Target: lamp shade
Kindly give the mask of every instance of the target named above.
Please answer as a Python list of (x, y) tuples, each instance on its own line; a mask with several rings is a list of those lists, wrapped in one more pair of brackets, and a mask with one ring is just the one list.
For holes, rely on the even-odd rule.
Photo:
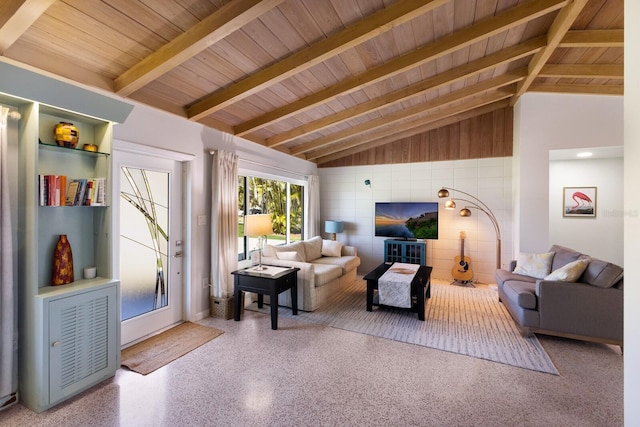
[(344, 225), (343, 221), (340, 221), (329, 220), (325, 221), (325, 232), (330, 233), (339, 233), (343, 232), (344, 229)]
[(253, 237), (273, 234), (272, 222), (270, 214), (257, 214), (253, 215), (249, 215), (245, 216), (244, 223), (244, 235), (247, 236)]
[(438, 191), (438, 197), (440, 198), (444, 198), (449, 197), (449, 191), (447, 189), (443, 188)]

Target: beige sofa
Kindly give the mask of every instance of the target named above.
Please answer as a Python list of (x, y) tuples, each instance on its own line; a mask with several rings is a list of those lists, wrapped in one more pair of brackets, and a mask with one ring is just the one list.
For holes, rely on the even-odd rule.
[[(298, 300), (298, 309), (306, 311), (313, 311), (326, 302), (329, 297), (355, 281), (357, 274), (357, 268), (360, 264), (360, 259), (357, 255), (357, 249), (352, 246), (345, 246), (336, 241), (324, 240), (318, 236), (313, 238), (284, 245), (265, 245), (262, 257), (262, 264), (269, 265), (301, 268), (297, 275)], [(278, 304), (284, 306), (291, 306), (291, 299), (289, 291), (280, 294)], [(251, 254), (254, 259), (258, 254)]]

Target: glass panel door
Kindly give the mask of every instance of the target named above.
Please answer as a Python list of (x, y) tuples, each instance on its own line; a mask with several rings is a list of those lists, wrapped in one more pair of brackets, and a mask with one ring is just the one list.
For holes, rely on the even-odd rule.
[(119, 253), (117, 270), (121, 285), (121, 344), (125, 345), (167, 328), (183, 320), (182, 251), (182, 224), (181, 163), (174, 160), (114, 150), (114, 170), (116, 177), (114, 181), (114, 194), (120, 195), (114, 203), (118, 208), (115, 242)]
[(120, 317), (123, 321), (167, 306), (170, 297), (165, 276), (168, 258), (169, 192), (169, 173), (124, 166), (122, 166), (120, 172), (120, 250), (122, 254), (120, 268), (122, 313)]

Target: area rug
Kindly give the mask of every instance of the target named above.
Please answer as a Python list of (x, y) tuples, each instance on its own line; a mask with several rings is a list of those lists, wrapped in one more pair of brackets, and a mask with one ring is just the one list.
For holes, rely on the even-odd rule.
[[(559, 375), (558, 371), (535, 335), (523, 338), (506, 309), (498, 300), (497, 291), (486, 288), (471, 288), (441, 284), (431, 284), (431, 298), (426, 302), (425, 322), (418, 320), (417, 314), (398, 309), (374, 307), (372, 312), (366, 312), (366, 281), (357, 280), (349, 287), (332, 297), (329, 301), (314, 312), (300, 312), (294, 317), (289, 308), (280, 307), (279, 316), (418, 345), (465, 355), (550, 374)], [(253, 302), (247, 309), (268, 313), (269, 308), (257, 309), (257, 303)]]
[(123, 350), (121, 356), (121, 365), (141, 374), (146, 375), (173, 361), (224, 333), (218, 329), (188, 322), (179, 325)]

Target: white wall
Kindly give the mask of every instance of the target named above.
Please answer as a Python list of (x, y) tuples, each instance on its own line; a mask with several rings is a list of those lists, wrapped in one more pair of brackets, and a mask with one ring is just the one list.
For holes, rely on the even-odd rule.
[[(602, 159), (567, 160), (551, 161), (549, 165), (549, 235), (552, 243), (561, 245), (585, 252), (594, 257), (609, 261), (624, 266), (623, 252), (624, 224), (623, 218), (624, 200), (623, 158), (604, 158)], [(563, 187), (597, 187), (596, 216), (587, 218), (563, 217)]]
[[(549, 212), (549, 151), (558, 149), (602, 147), (623, 145), (623, 98), (618, 96), (574, 95), (531, 93), (523, 96), (515, 107), (514, 134), (514, 183), (517, 189), (514, 209), (516, 228), (520, 231), (514, 241), (514, 252), (539, 252), (547, 250), (554, 241), (549, 233), (549, 216), (539, 212)], [(581, 248), (588, 254), (597, 249), (598, 242), (594, 241), (590, 247)]]
[[(365, 274), (384, 261), (383, 237), (374, 237), (374, 203), (400, 201), (441, 201), (439, 213), (439, 240), (427, 240), (427, 264), (433, 267), (432, 277), (450, 280), (454, 257), (460, 254), (460, 231), (466, 231), (465, 255), (471, 257), (471, 267), (475, 274), (474, 280), (492, 284), (496, 263), (496, 234), (488, 217), (481, 212), (474, 210), (470, 218), (459, 218), (458, 209), (452, 211), (443, 209), (444, 201), (437, 198), (437, 192), (443, 186), (455, 188), (474, 195), (490, 207), (498, 219), (502, 234), (502, 264), (507, 266), (513, 255), (510, 250), (513, 225), (511, 208), (512, 204), (511, 158), (493, 158), (489, 159), (349, 167), (319, 168), (320, 184), (321, 219), (344, 220), (345, 232), (338, 235), (338, 240), (357, 247), (362, 263), (359, 269), (359, 274)], [(363, 183), (367, 178), (372, 182), (370, 187)], [(465, 203), (458, 203), (461, 208)]]
[[(537, 252), (547, 250), (551, 242), (549, 216), (536, 213), (549, 210), (549, 151), (558, 149), (603, 147), (624, 145), (624, 261), (627, 266), (633, 265), (640, 250), (640, 194), (637, 190), (637, 184), (640, 180), (640, 119), (640, 82), (633, 78), (625, 78), (625, 97), (576, 95), (540, 94), (528, 94), (522, 97), (514, 108), (514, 216), (515, 222), (514, 251)], [(632, 326), (640, 324), (640, 311), (636, 310), (640, 301), (639, 272), (628, 267), (625, 271), (625, 366), (625, 425), (632, 426), (640, 425), (640, 365), (640, 335), (637, 328)], [(640, 37), (640, 27), (636, 24), (640, 14), (640, 2), (633, 0), (625, 0), (625, 39), (636, 40)], [(625, 76), (632, 76), (640, 74), (640, 53), (629, 42), (625, 48)], [(588, 253), (598, 253), (600, 243), (596, 238), (588, 246), (581, 249)]]
[[(640, 75), (640, 51), (634, 41), (640, 40), (640, 3), (636, 0), (625, 0), (625, 38), (627, 42), (624, 49), (625, 61), (624, 129), (625, 135), (624, 147), (625, 151), (624, 160), (625, 164), (624, 221), (625, 236), (624, 249), (626, 265), (631, 267), (635, 264), (640, 253), (640, 192), (637, 187), (640, 182), (640, 104), (640, 81), (636, 76)], [(625, 370), (625, 425), (629, 427), (640, 425), (640, 356), (640, 334), (638, 326), (640, 322), (640, 271), (628, 267), (625, 271), (625, 350), (624, 354)]]

